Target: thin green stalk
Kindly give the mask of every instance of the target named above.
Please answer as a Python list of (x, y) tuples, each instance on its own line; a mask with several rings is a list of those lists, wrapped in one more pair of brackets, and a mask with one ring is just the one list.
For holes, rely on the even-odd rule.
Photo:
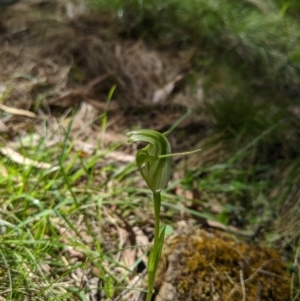
[(157, 246), (159, 242), (160, 230), (160, 214), (161, 200), (161, 196), (160, 192), (153, 192), (154, 207), (155, 219), (155, 225), (154, 242), (154, 246)]
[[(152, 297), (153, 293), (155, 279), (157, 267), (159, 260), (161, 252), (160, 247), (160, 215), (161, 197), (160, 192), (153, 192), (154, 209), (155, 215), (155, 223), (154, 238), (154, 242), (153, 247), (151, 251), (151, 255), (149, 257), (148, 279), (148, 290), (147, 297), (146, 301), (150, 301)], [(149, 262), (151, 258), (152, 262)]]

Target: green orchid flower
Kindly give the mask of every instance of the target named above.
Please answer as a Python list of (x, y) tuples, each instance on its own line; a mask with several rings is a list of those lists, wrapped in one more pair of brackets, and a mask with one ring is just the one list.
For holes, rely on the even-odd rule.
[(128, 142), (135, 142), (142, 141), (150, 143), (145, 147), (137, 152), (136, 159), (137, 164), (140, 172), (145, 181), (150, 189), (154, 192), (159, 192), (163, 190), (167, 185), (170, 179), (171, 173), (171, 147), (166, 137), (162, 134), (158, 132), (151, 130), (138, 130), (127, 133), (127, 135), (129, 138)]

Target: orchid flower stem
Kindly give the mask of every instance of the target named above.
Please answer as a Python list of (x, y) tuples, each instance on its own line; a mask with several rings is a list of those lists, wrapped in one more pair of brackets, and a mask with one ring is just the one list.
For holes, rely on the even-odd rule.
[[(154, 205), (155, 221), (155, 227), (154, 242), (154, 246), (155, 246), (159, 245), (158, 244), (160, 233), (160, 215), (161, 199), (161, 195), (159, 191), (159, 193), (155, 192), (153, 192)], [(152, 247), (154, 248), (156, 247)]]
[(148, 275), (148, 292), (146, 301), (151, 301), (151, 300), (153, 293), (154, 286), (157, 267), (161, 252), (160, 241), (160, 214), (161, 200), (161, 196), (160, 192), (153, 192), (154, 209), (155, 217), (154, 241), (152, 251), (151, 249), (152, 254), (151, 258), (154, 259), (155, 264), (155, 268), (153, 270), (149, 268)]

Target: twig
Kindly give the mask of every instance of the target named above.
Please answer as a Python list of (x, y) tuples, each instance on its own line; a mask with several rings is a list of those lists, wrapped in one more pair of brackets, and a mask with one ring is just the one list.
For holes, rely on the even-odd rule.
[(242, 301), (246, 301), (246, 291), (245, 287), (244, 278), (243, 270), (241, 268), (240, 273), (240, 281), (242, 289), (243, 297)]
[[(255, 278), (258, 273), (266, 274), (270, 276), (277, 277), (284, 279), (286, 279), (285, 277), (266, 271), (262, 269), (269, 264), (271, 262), (278, 259), (273, 258), (266, 261), (257, 269), (255, 269), (254, 273), (251, 275), (245, 280), (243, 278), (243, 284), (242, 282), (238, 283), (236, 283), (231, 291), (226, 298), (226, 300), (230, 300), (229, 299), (238, 288), (240, 285), (242, 288), (243, 293), (244, 293), (243, 289), (243, 285), (245, 288), (245, 284), (249, 283), (250, 282)], [(244, 301), (244, 299), (242, 300)]]

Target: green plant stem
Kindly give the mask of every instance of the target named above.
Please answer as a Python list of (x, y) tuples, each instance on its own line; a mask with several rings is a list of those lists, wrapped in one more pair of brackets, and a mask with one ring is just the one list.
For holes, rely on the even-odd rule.
[(146, 301), (151, 301), (151, 300), (153, 293), (156, 272), (158, 264), (160, 257), (162, 247), (160, 245), (160, 215), (161, 197), (160, 192), (153, 192), (154, 209), (155, 217), (155, 223), (154, 238), (153, 249), (152, 247), (151, 253), (149, 257), (148, 268), (148, 291)]
[(157, 249), (158, 245), (159, 245), (160, 227), (160, 214), (161, 200), (161, 196), (160, 192), (153, 192), (154, 206), (155, 220), (155, 224), (154, 241), (154, 245), (153, 249)]

